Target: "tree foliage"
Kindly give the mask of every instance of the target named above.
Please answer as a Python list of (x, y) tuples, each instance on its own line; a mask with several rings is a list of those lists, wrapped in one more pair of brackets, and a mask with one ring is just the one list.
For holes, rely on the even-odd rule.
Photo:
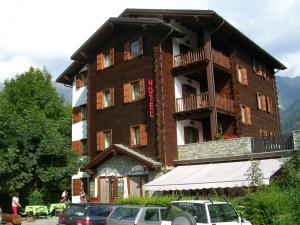
[(58, 186), (60, 181), (69, 176), (76, 171), (78, 161), (76, 156), (69, 146), (71, 130), (71, 106), (65, 106), (62, 98), (56, 92), (51, 82), (51, 75), (45, 70), (30, 68), (28, 72), (18, 75), (15, 79), (7, 80), (3, 90), (0, 94), (0, 176), (1, 181), (0, 186), (0, 192), (12, 193), (26, 187), (28, 189), (37, 189), (45, 185)]

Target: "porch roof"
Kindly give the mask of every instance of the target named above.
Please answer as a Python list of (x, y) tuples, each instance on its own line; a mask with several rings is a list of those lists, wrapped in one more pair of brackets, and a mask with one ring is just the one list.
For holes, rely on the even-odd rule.
[(138, 161), (139, 162), (152, 168), (159, 168), (161, 165), (161, 163), (154, 160), (135, 151), (121, 144), (115, 144), (105, 150), (93, 159), (86, 167), (86, 169), (92, 169), (104, 161), (109, 157), (112, 155), (116, 154), (125, 155)]

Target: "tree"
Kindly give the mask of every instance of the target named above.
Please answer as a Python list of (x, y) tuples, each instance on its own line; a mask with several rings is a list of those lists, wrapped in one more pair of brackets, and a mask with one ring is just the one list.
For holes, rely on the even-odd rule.
[(248, 169), (247, 172), (247, 179), (249, 182), (250, 189), (251, 188), (255, 188), (255, 187), (263, 185), (263, 175), (262, 171), (260, 167), (260, 161), (256, 160), (252, 161), (251, 160), (251, 165)]
[(78, 159), (74, 152), (69, 146), (71, 130), (71, 107), (64, 105), (63, 98), (57, 94), (51, 82), (51, 75), (45, 70), (36, 69), (31, 67), (28, 72), (18, 75), (15, 79), (7, 80), (4, 85), (4, 89), (0, 94), (0, 163), (0, 192), (11, 193), (25, 188), (29, 190), (36, 189), (49, 185), (58, 187), (60, 181), (76, 172), (78, 165)]

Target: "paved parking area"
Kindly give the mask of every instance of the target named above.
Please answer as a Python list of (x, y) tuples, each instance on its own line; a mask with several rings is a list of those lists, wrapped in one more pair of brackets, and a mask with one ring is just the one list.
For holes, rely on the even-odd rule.
[(27, 222), (25, 218), (22, 219), (22, 225), (56, 225), (58, 220), (58, 217), (52, 216), (54, 217), (48, 217), (47, 219), (42, 217), (38, 219), (37, 219), (33, 222)]

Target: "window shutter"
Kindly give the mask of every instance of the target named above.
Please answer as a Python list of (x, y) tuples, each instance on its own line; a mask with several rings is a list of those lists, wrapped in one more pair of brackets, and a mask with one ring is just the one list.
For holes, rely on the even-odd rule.
[(251, 116), (250, 107), (246, 107), (246, 122), (249, 124), (251, 124)]
[(262, 67), (261, 62), (258, 62), (257, 66), (258, 64), (257, 73), (258, 75), (262, 76)]
[(147, 135), (146, 126), (145, 124), (141, 124), (140, 127), (140, 145), (142, 146), (146, 146), (147, 144)]
[(262, 67), (262, 75), (265, 79), (267, 76), (266, 66), (264, 64)]
[(113, 106), (115, 101), (114, 98), (114, 88), (112, 88), (110, 89), (111, 99), (111, 106)]
[(261, 97), (261, 103), (263, 112), (264, 111), (266, 111), (266, 98), (263, 94)]
[(272, 113), (273, 113), (273, 105), (272, 101), (270, 97), (266, 97), (267, 103), (267, 112)]
[(143, 99), (145, 96), (145, 84), (144, 79), (142, 79), (139, 81), (140, 89), (140, 99)]
[(133, 146), (133, 127), (130, 127), (130, 146)]
[(96, 108), (97, 110), (102, 109), (103, 109), (103, 91), (99, 91), (98, 93), (97, 91), (96, 102)]
[(247, 72), (246, 68), (242, 68), (242, 82), (244, 85), (248, 85)]
[(114, 65), (114, 48), (110, 48), (112, 49), (109, 49), (110, 57), (110, 65)]
[(143, 53), (143, 37), (140, 37), (139, 40), (139, 55), (142, 55)]
[(253, 62), (253, 72), (256, 73), (258, 72), (257, 63), (257, 61), (254, 57)]
[(130, 83), (126, 83), (125, 85), (124, 83), (124, 103), (127, 103), (131, 101), (131, 85)]
[(259, 110), (262, 110), (261, 97), (259, 93), (256, 93), (257, 99), (257, 105)]
[(105, 142), (104, 144), (104, 133), (102, 132), (97, 132), (96, 136), (97, 142), (97, 151), (103, 151), (105, 147), (104, 146)]
[(97, 55), (97, 71), (105, 69), (104, 68), (104, 55), (101, 53)]
[(184, 142), (185, 144), (189, 144), (189, 129), (191, 128), (187, 127), (184, 127)]
[(124, 45), (124, 61), (127, 61), (131, 59), (130, 52), (130, 42), (126, 42)]
[(81, 120), (79, 118), (80, 108), (76, 107), (74, 109), (73, 107), (73, 111), (72, 118), (73, 116), (72, 120), (73, 118), (73, 123), (75, 123)]
[(80, 141), (75, 141), (73, 142), (72, 143), (72, 148), (78, 155), (82, 155), (82, 142)]
[(73, 193), (73, 197), (74, 196), (80, 195), (81, 189), (81, 180), (79, 179), (73, 179), (72, 181), (73, 185), (72, 185), (73, 187), (73, 191), (72, 189)]

